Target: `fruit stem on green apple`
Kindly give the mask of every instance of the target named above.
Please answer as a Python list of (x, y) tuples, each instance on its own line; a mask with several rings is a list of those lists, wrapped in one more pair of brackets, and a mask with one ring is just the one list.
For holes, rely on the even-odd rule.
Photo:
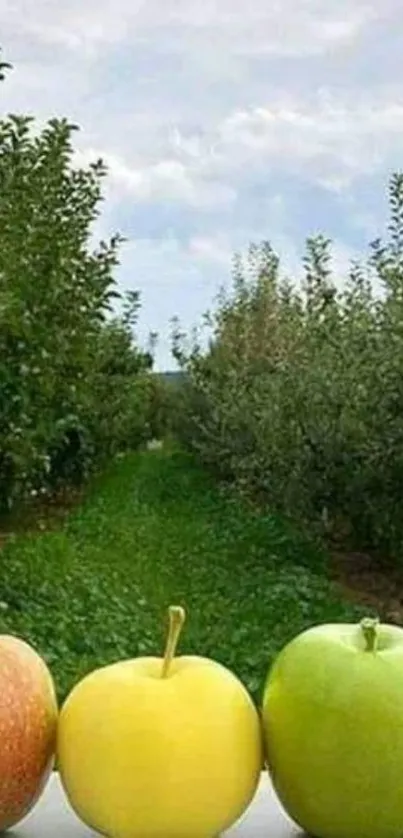
[(366, 644), (365, 651), (370, 652), (375, 652), (377, 647), (379, 619), (377, 618), (365, 618), (361, 621), (360, 625)]
[(168, 677), (170, 668), (173, 660), (181, 631), (185, 621), (185, 610), (180, 606), (170, 606), (168, 611), (169, 619), (169, 627), (167, 640), (164, 655), (161, 677), (166, 678)]

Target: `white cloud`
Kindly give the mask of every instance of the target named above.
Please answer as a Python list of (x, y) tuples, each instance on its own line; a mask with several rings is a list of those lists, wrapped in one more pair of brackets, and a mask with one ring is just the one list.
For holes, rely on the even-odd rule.
[(336, 193), (346, 189), (355, 177), (369, 174), (385, 167), (385, 160), (391, 161), (401, 155), (401, 134), (403, 122), (403, 95), (399, 101), (377, 100), (372, 97), (339, 98), (322, 91), (318, 96), (315, 105), (301, 101), (277, 102), (260, 107), (239, 110), (229, 116), (218, 126), (213, 139), (207, 145), (204, 163), (206, 171), (228, 177), (230, 172), (260, 168), (268, 173), (282, 171), (288, 174), (300, 174)]
[(142, 166), (132, 165), (121, 157), (102, 149), (84, 148), (75, 153), (75, 165), (87, 165), (95, 159), (102, 158), (108, 169), (108, 180), (107, 187), (109, 198), (113, 200), (120, 200), (126, 196), (137, 202), (149, 202), (168, 201), (177, 202), (199, 210), (206, 210), (212, 207), (226, 207), (232, 203), (236, 195), (234, 189), (216, 180), (209, 181), (200, 177), (197, 166), (192, 166), (175, 159), (163, 159), (153, 164), (148, 164), (146, 160)]
[(108, 44), (120, 41), (125, 34), (125, 26), (128, 19), (135, 15), (141, 3), (123, 3), (118, 0), (114, 3), (104, 0), (100, 0), (95, 5), (90, 2), (82, 3), (77, 0), (69, 0), (69, 2), (54, 2), (54, 0), (37, 0), (34, 10), (30, 0), (1, 0), (0, 11), (2, 19), (7, 21), (7, 28), (12, 36), (22, 35), (45, 45), (51, 45), (79, 51), (83, 50), (90, 54)]
[(124, 40), (134, 46), (137, 38), (141, 40), (157, 35), (164, 37), (169, 48), (179, 45), (185, 53), (202, 37), (214, 48), (219, 49), (223, 43), (236, 54), (255, 54), (299, 55), (316, 54), (331, 48), (350, 43), (371, 20), (385, 12), (385, 5), (381, 10), (375, 1), (355, 0), (354, 4), (346, 0), (273, 0), (269, 3), (264, 0), (251, 0), (246, 4), (240, 0), (206, 0), (202, 3), (191, 0), (146, 0), (100, 0), (96, 3), (73, 0), (58, 2), (51, 0), (37, 0), (34, 11), (30, 0), (1, 0), (0, 11), (2, 19), (7, 20), (9, 29), (21, 32), (43, 43), (63, 46), (90, 54), (107, 46)]
[[(76, 159), (87, 163), (101, 155), (108, 167), (108, 193), (111, 199), (117, 201), (126, 196), (137, 202), (171, 201), (199, 210), (217, 209), (228, 210), (234, 203), (248, 177), (260, 172), (265, 179), (272, 174), (300, 175), (338, 195), (347, 191), (354, 179), (384, 169), (386, 160), (392, 161), (401, 154), (401, 127), (403, 123), (403, 101), (375, 101), (365, 97), (361, 101), (341, 100), (322, 91), (314, 105), (298, 101), (281, 103), (275, 100), (271, 105), (239, 110), (229, 115), (208, 134), (185, 135), (177, 129), (167, 132), (165, 156), (155, 160), (144, 155), (116, 154), (106, 149), (81, 146)], [(286, 212), (281, 195), (271, 196), (270, 210), (274, 208), (273, 199)]]
[(218, 149), (221, 145), (224, 150), (232, 146), (249, 149), (253, 153), (260, 152), (287, 157), (297, 157), (308, 160), (322, 153), (330, 153), (337, 156), (348, 165), (359, 165), (363, 147), (357, 148), (357, 144), (363, 141), (375, 150), (371, 140), (385, 136), (394, 139), (401, 135), (403, 112), (403, 97), (401, 102), (357, 102), (339, 100), (322, 96), (318, 97), (316, 107), (311, 107), (295, 102), (294, 107), (276, 105), (240, 111), (229, 116), (219, 129)]

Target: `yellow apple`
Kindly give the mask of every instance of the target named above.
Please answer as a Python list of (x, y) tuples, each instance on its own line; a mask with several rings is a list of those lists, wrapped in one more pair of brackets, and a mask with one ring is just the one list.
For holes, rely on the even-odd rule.
[(16, 824), (33, 808), (43, 790), (53, 765), (56, 743), (57, 704), (52, 677), (45, 663), (32, 647), (17, 637), (0, 634), (0, 833)]
[(255, 794), (262, 764), (262, 737), (258, 713), (246, 689), (231, 671), (211, 659), (194, 656), (175, 657), (176, 646), (185, 617), (184, 609), (174, 606), (169, 609), (170, 625), (164, 658), (146, 657), (118, 662), (90, 673), (70, 693), (61, 711), (58, 738), (58, 762), (62, 784), (73, 809), (86, 824), (111, 838), (211, 838), (229, 827), (242, 815)]

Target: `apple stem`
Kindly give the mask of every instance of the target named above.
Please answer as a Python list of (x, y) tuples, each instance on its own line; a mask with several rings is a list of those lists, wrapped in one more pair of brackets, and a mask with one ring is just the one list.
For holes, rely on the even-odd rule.
[(184, 609), (180, 606), (170, 606), (168, 610), (169, 620), (169, 627), (163, 662), (161, 677), (164, 678), (168, 677), (171, 664), (174, 658), (180, 634), (184, 624), (186, 615)]
[(365, 618), (361, 621), (360, 625), (366, 644), (365, 651), (370, 652), (375, 652), (377, 647), (379, 619), (377, 618)]

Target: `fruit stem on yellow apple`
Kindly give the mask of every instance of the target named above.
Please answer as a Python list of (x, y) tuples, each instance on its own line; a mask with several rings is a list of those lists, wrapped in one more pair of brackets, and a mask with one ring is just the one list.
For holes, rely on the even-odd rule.
[(379, 618), (365, 618), (361, 621), (360, 625), (366, 644), (365, 651), (372, 652), (376, 651), (378, 635)]
[(168, 677), (170, 669), (176, 650), (181, 631), (184, 624), (186, 615), (184, 609), (180, 606), (170, 606), (168, 611), (169, 619), (169, 627), (163, 662), (161, 677), (166, 678)]

